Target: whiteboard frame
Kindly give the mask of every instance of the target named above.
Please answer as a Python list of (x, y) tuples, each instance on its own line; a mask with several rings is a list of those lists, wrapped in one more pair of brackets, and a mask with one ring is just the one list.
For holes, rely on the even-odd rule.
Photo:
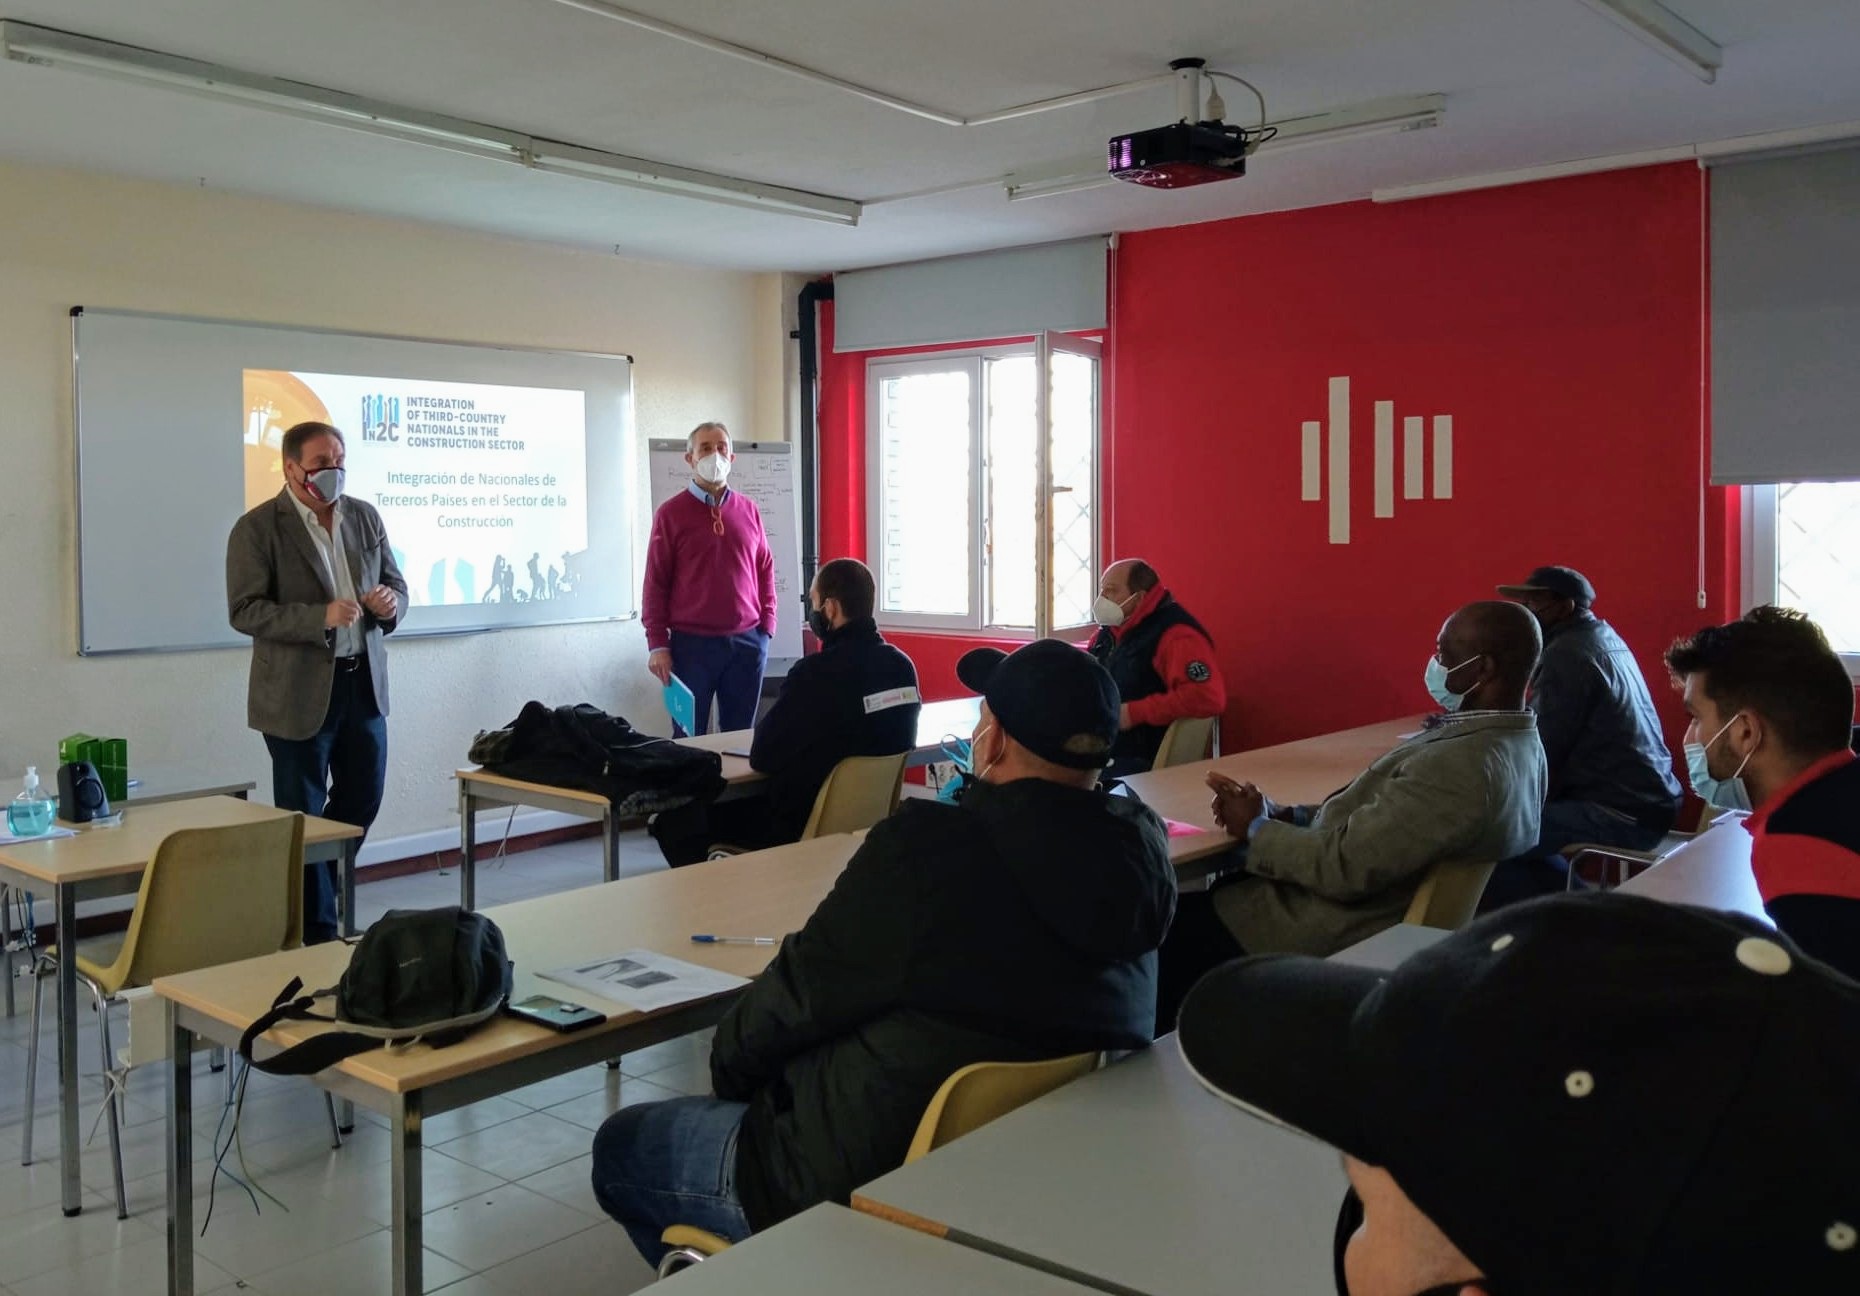
[[(626, 425), (634, 447), (621, 447), (622, 491), (631, 495), (637, 483), (629, 480), (636, 471), (638, 429), (634, 414), (633, 354), (492, 343), (205, 316), (76, 305), (70, 308), (72, 483), (76, 601), (75, 650), (78, 657), (104, 657), (210, 651), (249, 651), (249, 639), (234, 643), (202, 643), (129, 648), (86, 649), (84, 618), (83, 440), (79, 430), (81, 421), (79, 328), (86, 314), (185, 323), (214, 325), (382, 341), (603, 360), (624, 360), (628, 366)], [(563, 625), (621, 623), (640, 619), (639, 607), (629, 612), (606, 616), (567, 617), (526, 624), (397, 631), (399, 638), (446, 638), (548, 628)]]

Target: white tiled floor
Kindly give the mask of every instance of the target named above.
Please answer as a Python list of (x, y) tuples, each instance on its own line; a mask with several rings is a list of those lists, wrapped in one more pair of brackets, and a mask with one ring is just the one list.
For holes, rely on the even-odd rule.
[[(707, 1091), (708, 1034), (669, 1042), (629, 1055), (618, 1072), (592, 1067), (434, 1118), (425, 1124), (426, 1289), (454, 1296), (624, 1296), (652, 1278), (621, 1230), (601, 1213), (588, 1182), (593, 1129), (618, 1106)], [(239, 1126), (245, 1164), (257, 1184), (288, 1210), (260, 1197), (258, 1213), (243, 1190), (222, 1178), (215, 1189), (212, 1223), (196, 1244), (196, 1291), (282, 1296), (386, 1292), (389, 1279), (389, 1142), (384, 1124), (365, 1112), (342, 1150), (331, 1151), (322, 1096), (307, 1081), (253, 1075)], [(35, 1165), (17, 1164), (28, 1025), (23, 1001), (19, 1017), (0, 1021), (0, 1296), (134, 1296), (165, 1291), (163, 1082), (153, 1071), (132, 1077), (124, 1141), (130, 1220), (114, 1219), (106, 1134), (100, 1129), (82, 1155), (86, 1211), (67, 1220), (59, 1208), (56, 1069), (48, 1011), (34, 1117)], [(480, 866), (476, 889), (481, 907), (600, 881), (600, 843), (588, 840), (518, 854)], [(363, 885), (358, 892), (358, 919), (365, 924), (388, 909), (456, 903), (458, 875), (449, 869)], [(213, 1116), (199, 1112), (196, 1145), (197, 1222), (205, 1217)], [(623, 841), (623, 877), (664, 867), (651, 840), (635, 833)], [(80, 1032), (80, 1067), (94, 1073), (98, 1048), (93, 1022)], [(218, 1101), (221, 1078), (207, 1075), (203, 1057), (196, 1086), (197, 1102)], [(93, 1079), (84, 1085), (86, 1132), (103, 1090)]]

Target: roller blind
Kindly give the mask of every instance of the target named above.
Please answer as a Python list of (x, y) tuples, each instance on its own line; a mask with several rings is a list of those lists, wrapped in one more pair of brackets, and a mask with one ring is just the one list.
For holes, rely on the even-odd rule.
[(1860, 147), (1719, 164), (1711, 172), (1712, 481), (1721, 485), (1860, 479)]
[(1042, 331), (1079, 332), (1101, 329), (1106, 325), (1106, 238), (1092, 238), (847, 272), (835, 276), (834, 350), (848, 352), (1029, 336)]

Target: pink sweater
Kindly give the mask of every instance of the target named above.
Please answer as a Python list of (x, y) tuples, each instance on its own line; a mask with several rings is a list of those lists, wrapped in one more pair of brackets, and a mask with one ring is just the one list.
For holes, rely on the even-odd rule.
[(695, 498), (689, 490), (682, 490), (656, 510), (649, 542), (641, 614), (649, 650), (667, 648), (672, 631), (709, 636), (736, 635), (757, 626), (772, 636), (778, 622), (772, 557), (757, 507), (746, 495), (729, 490), (720, 509), (723, 535), (716, 534), (711, 506)]

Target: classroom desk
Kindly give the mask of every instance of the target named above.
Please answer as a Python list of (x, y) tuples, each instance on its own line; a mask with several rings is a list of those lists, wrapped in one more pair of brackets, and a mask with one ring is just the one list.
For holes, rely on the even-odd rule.
[(1090, 1289), (971, 1249), (932, 1239), (916, 1231), (892, 1227), (865, 1214), (827, 1203), (810, 1209), (683, 1272), (673, 1290), (683, 1296), (817, 1296), (821, 1293), (857, 1293), (882, 1287), (886, 1296), (1087, 1296)]
[[(119, 827), (82, 830), (76, 836), (0, 845), (0, 885), (53, 900), (57, 949), (61, 952), (56, 969), (62, 1202), (67, 1217), (80, 1213), (76, 965), (69, 953), (77, 947), (76, 908), (80, 901), (134, 893), (160, 841), (175, 830), (251, 823), (286, 813), (229, 796), (213, 796), (127, 807)], [(348, 824), (305, 816), (305, 862), (342, 861), (345, 927), (353, 910), (353, 851), (347, 847), (362, 831)]]
[(1743, 824), (1743, 815), (1722, 817), (1714, 826), (1619, 887), (1623, 893), (1642, 895), (1672, 903), (1680, 903), (1741, 913), (1769, 922), (1750, 867), (1752, 838)]
[(1225, 852), (1234, 841), (1212, 821), (1206, 775), (1214, 769), (1238, 781), (1255, 783), (1277, 803), (1314, 805), (1345, 786), (1372, 762), (1421, 729), (1423, 716), (1411, 716), (1132, 776), (1124, 781), (1131, 793), (1166, 819), (1202, 827), (1204, 833), (1170, 838), (1170, 854), (1180, 879), (1192, 879), (1211, 871), (1210, 858)]
[[(515, 969), (514, 998), (537, 992), (586, 1004), (613, 1015), (598, 1026), (563, 1035), (504, 1016), (450, 1047), (369, 1051), (314, 1076), (315, 1084), (387, 1117), (392, 1128), (393, 1293), (408, 1296), (422, 1291), (421, 1126), (425, 1118), (709, 1026), (721, 1018), (735, 994), (722, 995), (649, 1014), (638, 1014), (537, 976), (538, 972), (632, 948), (646, 948), (744, 977), (756, 976), (776, 953), (768, 946), (692, 944), (694, 932), (783, 935), (799, 929), (829, 891), (858, 844), (852, 835), (837, 835), (492, 908), (486, 912), (503, 931)], [(233, 1045), (293, 975), (314, 986), (333, 984), (350, 957), (346, 946), (322, 945), (159, 980), (153, 988), (167, 1002), (172, 1032), (169, 1108), (168, 1225), (170, 1294), (184, 1296), (193, 1291), (192, 1054), (199, 1042)], [(330, 1027), (291, 1021), (263, 1037), (277, 1047), (294, 1043)]]
[[(604, 882), (618, 879), (618, 834), (633, 821), (616, 815), (609, 800), (598, 793), (513, 779), (473, 766), (456, 770), (461, 824), (460, 871), (461, 904), (468, 909), (475, 908), (476, 812), (488, 805), (545, 809), (598, 821), (602, 826)], [(917, 741), (908, 764), (923, 764), (940, 758), (945, 737), (969, 738), (979, 717), (980, 699), (971, 697), (925, 704), (920, 712)], [(677, 742), (719, 754), (726, 787), (721, 799), (753, 794), (765, 776), (751, 768), (746, 757), (731, 752), (747, 752), (754, 737), (751, 729), (686, 737)]]

